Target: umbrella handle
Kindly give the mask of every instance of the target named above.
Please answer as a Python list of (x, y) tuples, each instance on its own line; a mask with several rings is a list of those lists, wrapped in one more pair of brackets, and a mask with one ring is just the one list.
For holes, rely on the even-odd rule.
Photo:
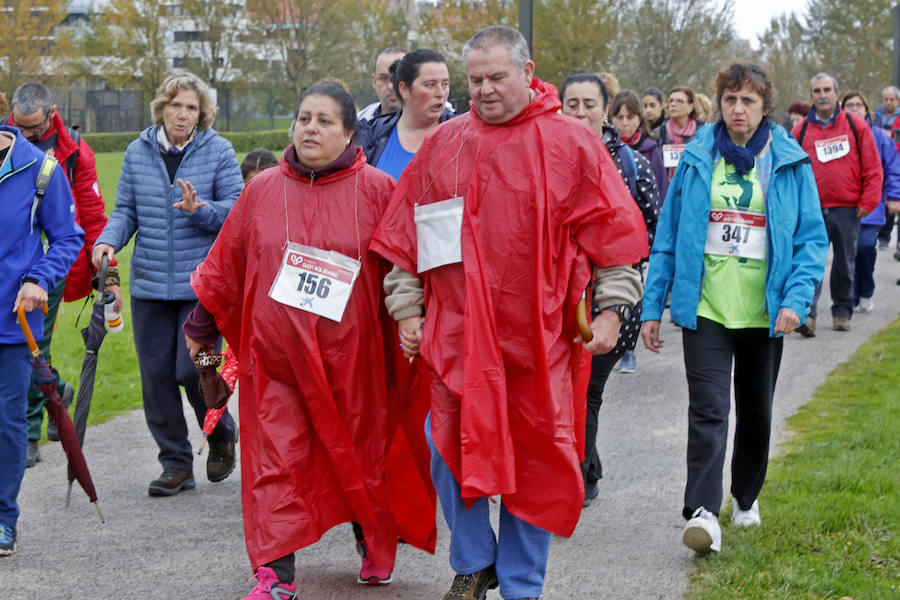
[(109, 259), (105, 252), (101, 259), (101, 264), (98, 273), (98, 278), (97, 282), (98, 292), (95, 304), (100, 305), (104, 304), (103, 299), (105, 284), (107, 276), (109, 264)]
[(588, 316), (588, 312), (590, 309), (586, 294), (583, 294), (576, 307), (576, 320), (581, 337), (586, 341), (591, 341), (593, 337), (593, 332), (590, 326)]
[[(26, 317), (24, 303), (20, 302), (17, 311), (17, 316), (19, 324), (21, 328), (29, 349), (33, 357), (39, 356), (40, 352)], [(41, 309), (44, 315), (48, 315), (48, 308), (46, 303), (41, 306)]]

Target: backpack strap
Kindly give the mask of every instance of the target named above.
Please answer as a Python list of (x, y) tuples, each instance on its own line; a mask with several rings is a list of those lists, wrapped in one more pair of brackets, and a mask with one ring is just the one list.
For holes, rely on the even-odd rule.
[(45, 195), (55, 169), (57, 165), (57, 160), (48, 154), (45, 154), (42, 160), (38, 174), (35, 183), (35, 191), (30, 219), (30, 236), (34, 231), (34, 225), (35, 217)]
[(808, 118), (804, 118), (799, 135), (797, 139), (798, 144), (802, 147), (805, 135), (809, 122)]
[(624, 143), (616, 148), (616, 153), (620, 160), (624, 172), (623, 177), (633, 198), (636, 200), (639, 198), (636, 184), (637, 168), (632, 149), (628, 145)]
[(74, 189), (75, 180), (75, 176), (77, 165), (77, 161), (80, 148), (81, 135), (77, 130), (77, 125), (74, 127), (66, 127), (67, 131), (70, 137), (75, 144), (76, 148), (74, 152), (66, 159), (65, 167), (69, 183)]

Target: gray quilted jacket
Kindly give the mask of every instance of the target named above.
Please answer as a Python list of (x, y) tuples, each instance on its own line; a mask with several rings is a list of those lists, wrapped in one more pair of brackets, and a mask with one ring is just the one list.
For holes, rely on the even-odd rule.
[(118, 253), (136, 233), (129, 276), (131, 296), (147, 300), (192, 300), (196, 298), (189, 284), (190, 275), (205, 258), (227, 216), (243, 187), (240, 169), (231, 143), (210, 129), (199, 131), (187, 148), (175, 177), (191, 183), (197, 191), (197, 201), (208, 203), (191, 214), (171, 206), (181, 200), (181, 190), (177, 183), (172, 186), (157, 143), (157, 125), (144, 130), (127, 148), (117, 189), (116, 206), (97, 242), (112, 245)]

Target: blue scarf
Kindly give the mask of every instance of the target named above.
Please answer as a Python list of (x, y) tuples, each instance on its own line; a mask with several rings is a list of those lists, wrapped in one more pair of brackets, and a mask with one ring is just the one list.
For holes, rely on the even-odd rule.
[(769, 118), (764, 118), (759, 125), (745, 147), (734, 143), (728, 134), (727, 129), (722, 119), (718, 120), (714, 128), (715, 144), (717, 150), (726, 162), (733, 165), (738, 174), (745, 175), (753, 168), (756, 156), (760, 153), (767, 143), (771, 124)]

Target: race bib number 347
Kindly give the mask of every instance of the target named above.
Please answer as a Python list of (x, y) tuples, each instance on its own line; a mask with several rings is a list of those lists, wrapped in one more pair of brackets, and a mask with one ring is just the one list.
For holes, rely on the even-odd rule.
[(731, 256), (761, 260), (766, 259), (767, 236), (765, 215), (744, 212), (723, 210), (712, 210), (710, 215), (705, 248), (705, 253), (726, 256)]
[(341, 321), (345, 309), (360, 269), (360, 262), (339, 253), (293, 243), (289, 243), (284, 255), (278, 274), (269, 291), (269, 296), (280, 303), (324, 317), (337, 322)]

